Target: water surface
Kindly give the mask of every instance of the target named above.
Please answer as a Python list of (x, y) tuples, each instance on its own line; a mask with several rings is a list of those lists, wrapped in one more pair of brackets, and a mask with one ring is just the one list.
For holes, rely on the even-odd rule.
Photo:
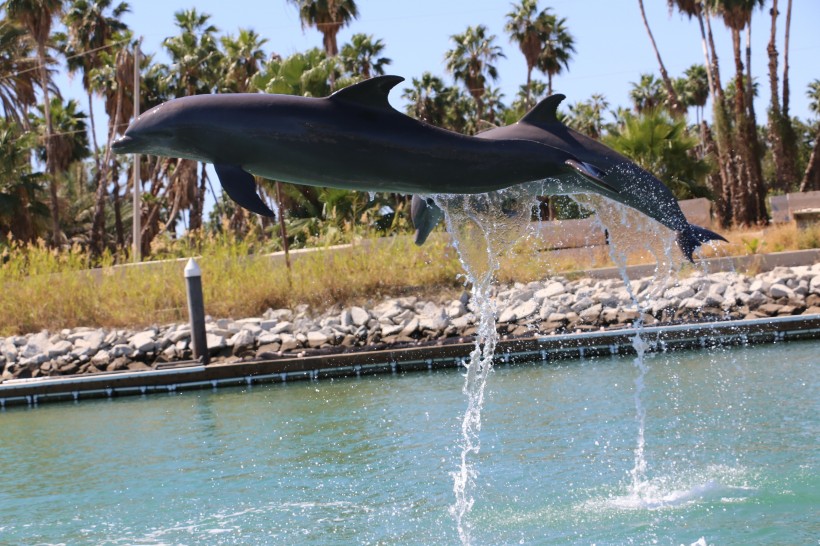
[[(0, 414), (0, 544), (454, 544), (460, 541), (448, 509), (453, 501), (453, 473), (458, 467), (461, 418), (464, 412), (463, 377), (456, 371), (435, 372), (204, 391), (7, 409)], [(817, 544), (820, 528), (819, 434), (820, 344), (814, 343), (648, 355), (644, 390), (646, 474), (639, 492), (631, 486), (637, 426), (633, 395), (636, 372), (630, 356), (495, 368), (488, 380), (470, 528), (475, 544), (686, 544)]]

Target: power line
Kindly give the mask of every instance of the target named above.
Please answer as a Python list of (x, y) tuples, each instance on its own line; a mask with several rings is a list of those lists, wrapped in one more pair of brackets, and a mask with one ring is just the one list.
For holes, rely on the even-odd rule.
[[(78, 53), (64, 57), (66, 61), (95, 53), (99, 51), (113, 47), (127, 42), (130, 40), (124, 39), (80, 53)], [(45, 66), (39, 63), (34, 66), (17, 72), (0, 76), (0, 79), (8, 79), (37, 70)], [(36, 59), (31, 58), (32, 61)]]

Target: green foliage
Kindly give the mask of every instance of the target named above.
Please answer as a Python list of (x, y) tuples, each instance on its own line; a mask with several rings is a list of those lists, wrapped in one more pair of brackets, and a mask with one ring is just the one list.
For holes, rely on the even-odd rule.
[(656, 176), (670, 188), (677, 199), (684, 199), (708, 196), (708, 191), (704, 184), (705, 177), (709, 174), (711, 167), (706, 161), (694, 157), (692, 151), (698, 144), (697, 137), (690, 135), (687, 129), (685, 121), (672, 119), (669, 114), (658, 108), (645, 111), (640, 115), (626, 115), (621, 126), (613, 127), (608, 135), (603, 138), (604, 143), (633, 160), (640, 166)]
[(390, 58), (380, 56), (385, 48), (384, 42), (380, 39), (374, 39), (372, 35), (358, 33), (351, 36), (351, 42), (343, 46), (339, 55), (345, 71), (352, 76), (359, 76), (364, 79), (368, 79), (372, 77), (385, 74), (385, 67), (393, 62)]

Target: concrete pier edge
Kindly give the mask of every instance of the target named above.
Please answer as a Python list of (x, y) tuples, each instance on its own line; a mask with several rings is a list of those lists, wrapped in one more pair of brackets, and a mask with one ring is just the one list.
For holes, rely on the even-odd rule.
[[(154, 370), (109, 372), (85, 375), (9, 380), (0, 385), (0, 408), (19, 405), (37, 406), (42, 403), (165, 393), (196, 389), (217, 389), (223, 386), (248, 386), (256, 384), (357, 376), (382, 373), (391, 374), (459, 367), (465, 362), (474, 347), (474, 343), (453, 343), (390, 350), (368, 351), (342, 354), (221, 363), (205, 366), (196, 361), (177, 363)], [(640, 333), (650, 352), (820, 339), (820, 315), (801, 315), (759, 319), (643, 327)], [(557, 360), (634, 353), (632, 341), (638, 330), (633, 327), (574, 334), (548, 335), (502, 340), (497, 345), (495, 363), (502, 364), (528, 362), (546, 364)]]

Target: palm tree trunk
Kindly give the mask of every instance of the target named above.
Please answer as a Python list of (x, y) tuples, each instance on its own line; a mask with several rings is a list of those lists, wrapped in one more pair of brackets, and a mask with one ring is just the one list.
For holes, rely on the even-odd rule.
[(711, 24), (711, 16), (707, 4), (704, 8), (706, 13), (699, 19), (701, 26), (705, 22), (706, 31), (705, 38), (708, 42), (710, 63), (708, 71), (711, 75), (714, 89), (713, 99), (713, 123), (716, 135), (719, 169), (721, 177), (721, 192), (718, 196), (717, 209), (720, 225), (727, 227), (731, 225), (734, 217), (734, 198), (740, 183), (733, 149), (731, 123), (726, 104), (719, 71), (719, 60), (716, 49)]
[(784, 174), (783, 155), (783, 144), (780, 132), (781, 117), (782, 115), (780, 107), (777, 63), (778, 65), (778, 53), (776, 47), (776, 22), (778, 14), (778, 0), (773, 0), (771, 11), (771, 18), (770, 39), (767, 47), (771, 102), (768, 119), (768, 135), (771, 145), (773, 162), (775, 166), (775, 187), (784, 192), (788, 190)]
[(643, 0), (638, 0), (641, 14), (643, 22), (650, 39), (654, 51), (659, 64), (661, 76), (670, 102), (672, 112), (677, 115), (685, 116), (686, 112), (686, 108), (681, 104), (661, 57), (646, 17)]
[(790, 93), (789, 84), (789, 52), (792, 0), (788, 0), (785, 29), (782, 97), (782, 108), (780, 134), (783, 150), (784, 177), (789, 187), (798, 180), (797, 164), (797, 157), (798, 153), (797, 136), (789, 112)]
[(802, 180), (799, 189), (800, 192), (816, 190), (820, 190), (820, 131), (819, 129), (816, 135), (814, 144), (803, 179)]
[(47, 55), (45, 49), (45, 43), (37, 43), (40, 82), (42, 87), (44, 107), (44, 115), (46, 123), (46, 171), (49, 176), (49, 186), (51, 202), (52, 237), (52, 243), (56, 248), (60, 243), (59, 206), (58, 197), (58, 193), (53, 150), (53, 135), (54, 131), (51, 117), (49, 83), (46, 67)]
[(788, 0), (787, 9), (785, 30), (784, 49), (783, 81), (782, 100), (783, 104), (782, 111), (784, 117), (789, 119), (789, 104), (790, 100), (789, 79), (789, 52), (790, 30), (792, 7), (792, 0)]
[(95, 206), (93, 218), (90, 246), (93, 254), (98, 255), (103, 252), (104, 242), (105, 220), (105, 204), (107, 197), (107, 189), (110, 182), (109, 175), (112, 171), (111, 166), (111, 146), (120, 121), (123, 92), (119, 86), (116, 96), (115, 114), (109, 125), (106, 149), (102, 163), (97, 174), (97, 185), (95, 195)]
[(750, 194), (754, 199), (753, 217), (756, 224), (768, 224), (768, 217), (765, 204), (766, 192), (766, 185), (763, 175), (761, 158), (764, 156), (758, 135), (751, 70), (751, 18), (746, 27), (746, 106), (747, 110), (746, 125), (746, 136), (750, 150), (750, 170), (752, 174), (750, 178)]
[[(531, 78), (533, 67), (528, 64), (527, 69), (526, 92), (526, 107), (528, 111), (532, 107), (531, 88)], [(551, 95), (551, 84), (548, 90), (548, 95)]]
[(290, 286), (292, 284), (291, 275), (291, 265), (289, 253), (289, 246), (286, 226), (284, 220), (284, 209), (281, 191), (281, 183), (278, 181), (275, 182), (275, 190), (278, 212), (278, 219), (283, 248), (285, 257), (286, 265), (288, 272), (288, 282)]

